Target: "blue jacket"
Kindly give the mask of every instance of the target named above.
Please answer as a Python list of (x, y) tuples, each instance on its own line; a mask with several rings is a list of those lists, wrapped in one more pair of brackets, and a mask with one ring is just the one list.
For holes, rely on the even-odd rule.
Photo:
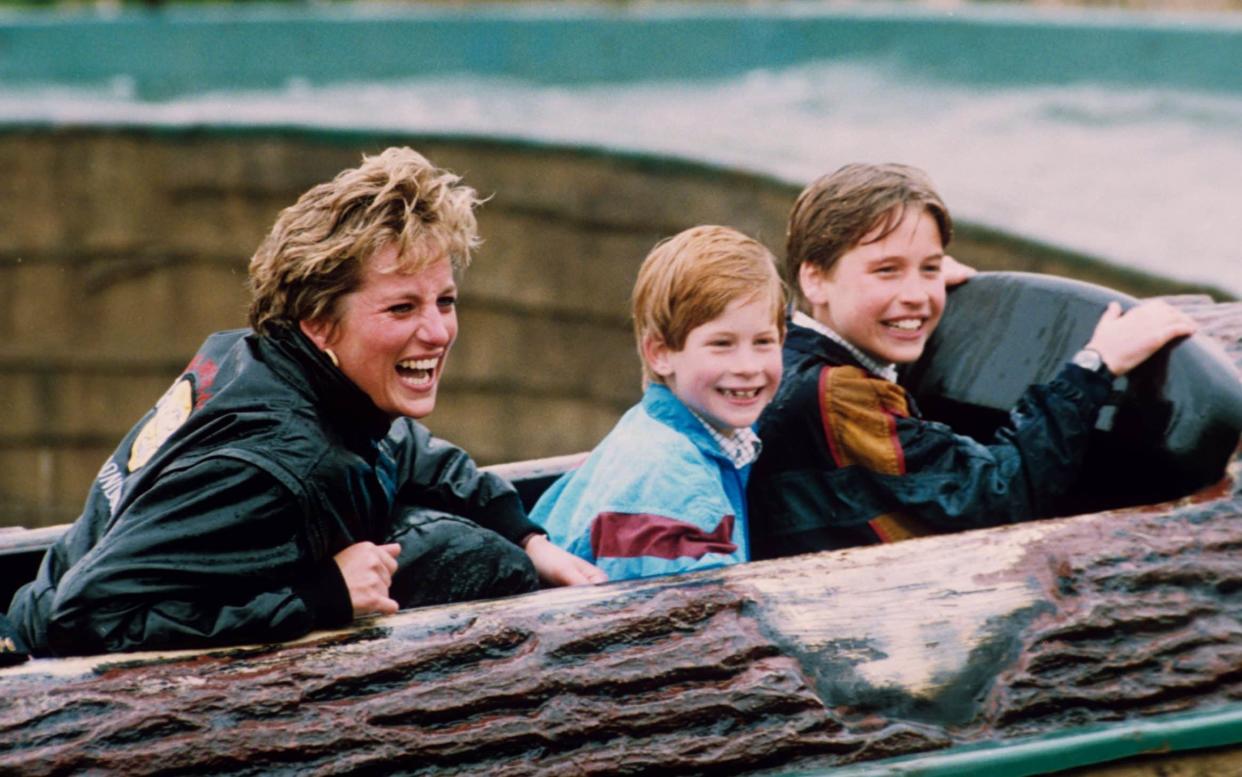
[(546, 491), (532, 510), (531, 519), (545, 527), (553, 543), (598, 566), (614, 580), (678, 573), (739, 563), (749, 559), (745, 489), (750, 467), (736, 468), (702, 424), (667, 387), (656, 384), (648, 388), (639, 404), (631, 408), (579, 469), (565, 474)]

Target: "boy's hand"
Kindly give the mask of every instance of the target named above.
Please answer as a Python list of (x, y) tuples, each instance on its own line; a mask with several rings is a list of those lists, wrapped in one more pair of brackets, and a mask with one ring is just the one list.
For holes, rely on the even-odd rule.
[(388, 596), (393, 574), (398, 568), (397, 557), (400, 551), (400, 544), (376, 545), (370, 542), (361, 542), (349, 546), (335, 555), (334, 560), (339, 568), (348, 588), (355, 618), (374, 613), (391, 614), (399, 611), (398, 603)]
[(946, 286), (951, 286), (960, 285), (978, 273), (973, 267), (962, 264), (950, 255), (944, 255), (941, 264), (941, 273)]
[(608, 578), (603, 571), (586, 561), (554, 545), (544, 535), (536, 534), (526, 542), (525, 549), (542, 581), (549, 585), (558, 586), (592, 584), (607, 582)]
[(1085, 347), (1097, 351), (1112, 374), (1118, 376), (1125, 374), (1140, 364), (1171, 340), (1193, 334), (1198, 326), (1186, 314), (1159, 300), (1150, 300), (1140, 304), (1123, 314), (1118, 302), (1111, 302), (1100, 320), (1090, 341)]

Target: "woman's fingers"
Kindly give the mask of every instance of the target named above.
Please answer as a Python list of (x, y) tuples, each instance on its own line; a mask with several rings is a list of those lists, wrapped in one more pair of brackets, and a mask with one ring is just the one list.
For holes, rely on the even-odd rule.
[(380, 561), (387, 574), (387, 585), (391, 585), (391, 580), (398, 568), (398, 559), (401, 548), (400, 544), (394, 543), (377, 546), (378, 556)]
[(396, 558), (401, 548), (396, 544), (378, 546), (370, 542), (360, 542), (348, 547), (334, 556), (336, 562), (348, 589), (355, 617), (373, 613), (390, 614), (398, 610), (398, 603), (387, 595), (397, 566)]

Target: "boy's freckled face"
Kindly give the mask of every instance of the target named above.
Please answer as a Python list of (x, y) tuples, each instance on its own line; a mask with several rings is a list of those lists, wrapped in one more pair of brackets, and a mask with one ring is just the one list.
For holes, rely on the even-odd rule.
[(799, 280), (805, 296), (811, 305), (813, 317), (871, 356), (883, 362), (908, 363), (918, 359), (941, 317), (945, 301), (945, 286), (941, 271), (943, 246), (936, 220), (924, 209), (909, 208), (897, 228), (881, 240), (869, 243), (870, 234), (839, 258), (827, 272), (805, 265), (801, 268)]
[(718, 429), (727, 433), (753, 424), (774, 395), (781, 376), (781, 342), (771, 299), (760, 297), (732, 301), (721, 316), (691, 330), (682, 349), (674, 351), (658, 343), (650, 343), (647, 353), (652, 369), (663, 378), (666, 386), (686, 405)]

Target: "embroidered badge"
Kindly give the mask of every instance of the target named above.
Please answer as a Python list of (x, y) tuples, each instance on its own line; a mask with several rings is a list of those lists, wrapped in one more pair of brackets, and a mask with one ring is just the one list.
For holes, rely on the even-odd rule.
[(154, 414), (144, 425), (137, 435), (131, 448), (128, 464), (128, 472), (133, 472), (145, 465), (165, 441), (185, 422), (193, 408), (194, 392), (193, 382), (189, 376), (183, 376), (170, 387), (157, 403)]

